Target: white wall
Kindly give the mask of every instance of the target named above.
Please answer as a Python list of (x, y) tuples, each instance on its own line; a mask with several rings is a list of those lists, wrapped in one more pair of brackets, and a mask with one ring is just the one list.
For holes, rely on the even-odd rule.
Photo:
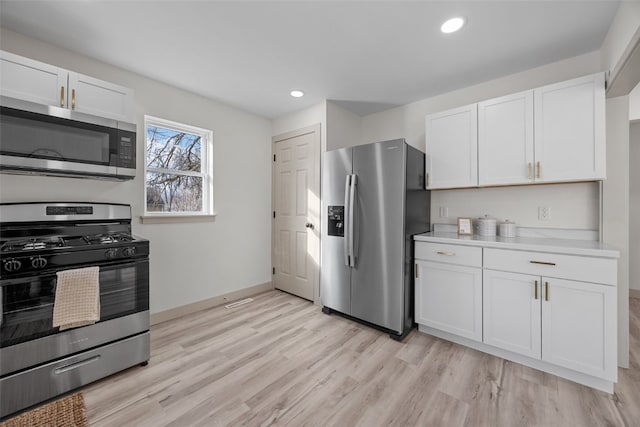
[(327, 110), (326, 101), (303, 110), (280, 117), (276, 119), (272, 120), (272, 135), (275, 136), (317, 124), (321, 124), (321, 152), (326, 151), (327, 143)]
[[(458, 217), (470, 217), (475, 218), (487, 215), (501, 220), (508, 219), (515, 222), (519, 226), (553, 228), (565, 228), (599, 230), (599, 188), (597, 183), (574, 183), (570, 184), (536, 185), (487, 188), (432, 191), (431, 223), (455, 223)], [(551, 218), (547, 221), (538, 221), (538, 210), (540, 206), (551, 207)], [(439, 217), (440, 207), (446, 207), (448, 211), (448, 218)]]
[(602, 239), (604, 243), (620, 251), (620, 257), (618, 261), (618, 331), (619, 365), (627, 368), (629, 361), (628, 347), (629, 315), (628, 291), (629, 287), (629, 145), (628, 96), (607, 99), (606, 107), (607, 125), (606, 133), (607, 141), (607, 179), (603, 181)]
[[(115, 182), (66, 178), (1, 175), (0, 202), (44, 201), (92, 201), (128, 203), (132, 205), (134, 232), (149, 239), (151, 243), (151, 312), (157, 312), (271, 281), (270, 240), (271, 231), (270, 210), (271, 188), (271, 124), (268, 120), (76, 54), (2, 29), (0, 47), (4, 50), (86, 74), (134, 89), (138, 136), (138, 173), (136, 179), (126, 182)], [(144, 113), (212, 130), (214, 149), (214, 200), (217, 216), (215, 221), (177, 224), (140, 224), (139, 217), (143, 212), (143, 163)]]
[(362, 143), (361, 139), (362, 129), (362, 118), (359, 116), (345, 109), (333, 102), (327, 101), (327, 107), (326, 111), (327, 115), (327, 150), (330, 150), (358, 145)]
[(630, 267), (629, 278), (629, 288), (640, 291), (640, 168), (636, 167), (640, 164), (640, 122), (630, 125), (629, 176), (629, 188), (630, 192), (629, 207), (629, 226), (630, 230), (629, 237), (629, 263)]
[(629, 95), (629, 120), (632, 121), (640, 120), (640, 82), (633, 90)]
[[(598, 199), (599, 189), (596, 183), (579, 183), (538, 186), (506, 187), (499, 188), (432, 191), (431, 216), (432, 222), (445, 223), (455, 223), (457, 216), (476, 216), (482, 214), (490, 214), (498, 218), (514, 220), (519, 226), (598, 229)], [(425, 151), (425, 115), (512, 93), (593, 73), (600, 71), (600, 52), (593, 52), (572, 58), (423, 100), (387, 111), (366, 116), (362, 120), (364, 142), (402, 137), (406, 138), (408, 143)], [(539, 206), (550, 206), (551, 216), (550, 221), (538, 221), (537, 214)], [(449, 208), (449, 218), (439, 218), (439, 209), (442, 205)]]
[(608, 70), (613, 73), (611, 77), (616, 78), (615, 74), (620, 71), (621, 59), (626, 56), (627, 50), (632, 47), (631, 43), (638, 34), (640, 27), (640, 1), (621, 1), (621, 3), (600, 49), (601, 55), (601, 62), (603, 70)]

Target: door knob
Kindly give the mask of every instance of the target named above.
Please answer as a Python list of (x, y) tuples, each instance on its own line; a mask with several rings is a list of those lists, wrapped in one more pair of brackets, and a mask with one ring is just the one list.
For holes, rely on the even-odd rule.
[(314, 225), (311, 223), (307, 222), (305, 225), (305, 227), (313, 230), (314, 229)]

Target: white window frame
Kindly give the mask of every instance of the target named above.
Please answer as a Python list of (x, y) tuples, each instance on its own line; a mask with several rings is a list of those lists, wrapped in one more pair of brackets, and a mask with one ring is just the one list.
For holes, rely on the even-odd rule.
[[(144, 118), (144, 197), (143, 201), (144, 207), (144, 212), (143, 221), (148, 219), (157, 218), (169, 218), (173, 219), (186, 218), (190, 218), (211, 217), (215, 216), (213, 201), (213, 131), (193, 126), (156, 117), (145, 115)], [(155, 168), (147, 168), (147, 132), (148, 126), (154, 126), (200, 136), (201, 138), (201, 172), (183, 171), (171, 169)], [(196, 212), (183, 211), (169, 212), (147, 211), (147, 172), (168, 173), (189, 176), (198, 176), (203, 178), (202, 211)]]

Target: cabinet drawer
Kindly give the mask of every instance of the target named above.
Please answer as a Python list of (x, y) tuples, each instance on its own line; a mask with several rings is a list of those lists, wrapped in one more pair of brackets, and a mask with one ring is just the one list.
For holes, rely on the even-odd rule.
[(440, 262), (452, 264), (463, 265), (478, 267), (482, 267), (482, 248), (476, 247), (425, 242), (415, 242), (415, 258), (424, 260)]
[(484, 248), (484, 268), (504, 271), (508, 271), (550, 277), (612, 285), (616, 285), (617, 279), (617, 265), (616, 260), (610, 259), (546, 253), (507, 250)]

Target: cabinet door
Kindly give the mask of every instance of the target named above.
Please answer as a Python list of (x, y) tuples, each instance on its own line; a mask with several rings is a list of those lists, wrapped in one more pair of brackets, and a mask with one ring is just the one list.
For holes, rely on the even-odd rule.
[(62, 107), (67, 107), (67, 71), (63, 69), (16, 55), (0, 50), (0, 95), (41, 104)]
[(482, 274), (480, 268), (454, 265), (425, 261), (417, 261), (416, 298), (416, 322), (420, 324), (474, 340), (482, 341)]
[(535, 89), (535, 144), (536, 182), (551, 182), (605, 179), (606, 152), (605, 141), (605, 100), (604, 73), (597, 74)]
[(533, 168), (534, 164), (533, 147), (533, 90), (507, 96), (478, 103), (478, 177), (479, 185), (499, 185), (528, 183), (533, 182)]
[(69, 78), (69, 107), (74, 110), (80, 112), (123, 121), (134, 122), (133, 107), (133, 91), (127, 88), (77, 73), (70, 73)]
[(425, 133), (426, 137), (427, 169), (427, 188), (432, 189), (442, 188), (473, 187), (478, 185), (477, 166), (477, 104), (459, 108), (427, 116)]
[(616, 296), (616, 287), (558, 279), (543, 278), (542, 327), (542, 360), (588, 374), (608, 379), (615, 382), (617, 378), (617, 367), (616, 352), (617, 340), (616, 325), (617, 319)]
[(536, 276), (490, 270), (484, 270), (483, 277), (483, 342), (487, 344), (538, 359), (541, 357), (541, 330), (540, 277)]

